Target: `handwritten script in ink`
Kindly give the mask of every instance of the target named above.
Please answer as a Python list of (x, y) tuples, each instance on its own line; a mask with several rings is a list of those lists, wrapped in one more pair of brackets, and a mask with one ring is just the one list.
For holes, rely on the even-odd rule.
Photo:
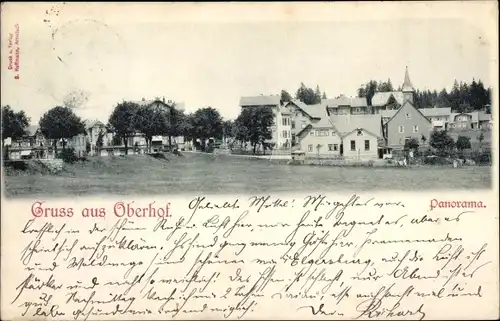
[(233, 319), (255, 318), (350, 319), (427, 319), (448, 315), (442, 310), (479, 307), (491, 301), (496, 286), (489, 278), (495, 270), (494, 249), (486, 237), (482, 239), (478, 217), (482, 213), (460, 209), (438, 209), (430, 211), (424, 205), (420, 207), (387, 197), (382, 199), (358, 195), (337, 198), (323, 195), (313, 195), (297, 198), (280, 198), (265, 194), (242, 198), (213, 198), (199, 197), (171, 204), (177, 214), (170, 217), (131, 218), (127, 217), (52, 219), (48, 217), (19, 220), (19, 228), (10, 234), (15, 245), (7, 247), (9, 277), (2, 276), (9, 284), (2, 308), (10, 317), (18, 319), (44, 318), (66, 320), (143, 319), (189, 319), (206, 317)]

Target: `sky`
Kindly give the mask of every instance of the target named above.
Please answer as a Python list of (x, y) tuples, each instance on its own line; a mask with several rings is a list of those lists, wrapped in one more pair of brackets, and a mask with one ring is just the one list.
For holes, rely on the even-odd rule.
[[(15, 110), (24, 109), (35, 125), (46, 110), (63, 103), (68, 94), (82, 93), (85, 98), (74, 112), (83, 118), (106, 121), (117, 102), (162, 97), (185, 103), (187, 111), (209, 106), (217, 108), (225, 119), (235, 118), (240, 110), (238, 104), (241, 96), (279, 94), (283, 88), (293, 95), (301, 82), (314, 89), (317, 84), (330, 97), (341, 95), (354, 96), (360, 85), (371, 79), (382, 80), (390, 78), (395, 88), (402, 84), (406, 65), (414, 86), (419, 89), (450, 89), (455, 79), (470, 82), (473, 78), (482, 80), (488, 86), (496, 86), (498, 58), (496, 26), (497, 12), (494, 2), (400, 3), (366, 3), (223, 4), (54, 4), (45, 3), (4, 4), (2, 8), (2, 106), (9, 104)], [(8, 69), (10, 55), (15, 62), (15, 47), (20, 48), (18, 73)], [(9, 34), (16, 38), (16, 24), (18, 28), (19, 44), (9, 47)], [(8, 54), (13, 46), (14, 54)]]

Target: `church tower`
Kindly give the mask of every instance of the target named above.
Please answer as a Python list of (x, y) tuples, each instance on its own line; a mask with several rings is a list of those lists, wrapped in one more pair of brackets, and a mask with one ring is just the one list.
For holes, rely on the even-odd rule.
[(410, 101), (413, 105), (414, 101), (413, 99), (414, 97), (414, 89), (412, 85), (410, 80), (408, 71), (408, 67), (406, 67), (405, 77), (404, 82), (402, 87), (403, 97), (403, 103), (407, 101)]

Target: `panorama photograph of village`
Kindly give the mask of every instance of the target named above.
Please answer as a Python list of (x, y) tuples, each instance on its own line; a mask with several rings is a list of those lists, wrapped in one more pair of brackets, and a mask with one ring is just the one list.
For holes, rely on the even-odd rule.
[[(102, 40), (110, 58), (121, 62), (124, 69), (129, 58), (135, 71), (121, 71), (119, 67), (106, 72), (106, 61), (85, 43), (81, 45), (79, 59), (62, 50), (54, 57), (47, 57), (53, 69), (73, 75), (78, 67), (84, 75), (53, 82), (66, 85), (55, 91), (38, 90), (37, 95), (51, 95), (42, 101), (26, 100), (19, 93), (7, 103), (2, 96), (2, 149), (4, 192), (9, 197), (55, 196), (109, 194), (123, 195), (193, 193), (255, 193), (336, 190), (362, 191), (379, 190), (414, 191), (433, 189), (487, 189), (492, 187), (494, 109), (498, 108), (492, 104), (492, 88), (488, 83), (488, 59), (471, 39), (477, 35), (455, 31), (465, 26), (445, 23), (432, 33), (420, 22), (402, 21), (401, 26), (406, 32), (365, 44), (371, 48), (361, 61), (351, 58), (363, 46), (351, 36), (361, 31), (375, 34), (389, 27), (383, 23), (346, 25), (341, 31), (335, 25), (311, 39), (305, 39), (321, 28), (282, 37), (288, 30), (287, 25), (223, 27), (178, 28), (153, 37), (164, 38), (201, 39), (178, 44), (174, 53), (160, 54), (144, 49), (170, 45), (168, 41), (142, 42), (141, 51), (108, 53), (118, 46), (109, 38)], [(101, 71), (86, 71), (80, 62), (96, 63), (88, 58), (98, 59)], [(59, 73), (43, 77), (42, 88), (54, 86), (49, 78)], [(85, 25), (75, 29), (91, 33), (92, 25)], [(462, 54), (452, 50), (458, 40), (462, 45)], [(218, 50), (206, 45), (210, 41), (217, 38)], [(122, 29), (119, 38), (135, 37)], [(417, 45), (404, 41), (410, 33)], [(313, 45), (318, 36), (325, 45)], [(120, 87), (136, 87), (132, 93)], [(146, 27), (136, 32), (151, 34)], [(101, 37), (113, 37), (101, 31)], [(76, 82), (68, 88), (68, 79)], [(286, 78), (286, 87), (278, 82)], [(280, 39), (273, 46), (271, 39)], [(329, 42), (337, 43), (331, 50)]]

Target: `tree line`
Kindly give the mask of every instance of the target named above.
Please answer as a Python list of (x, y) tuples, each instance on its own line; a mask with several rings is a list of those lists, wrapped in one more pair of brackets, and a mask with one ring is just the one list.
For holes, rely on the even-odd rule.
[[(224, 120), (216, 109), (209, 107), (198, 109), (193, 113), (187, 114), (176, 109), (175, 105), (170, 108), (158, 108), (154, 105), (140, 105), (134, 102), (123, 101), (115, 106), (106, 125), (106, 133), (113, 133), (116, 144), (123, 144), (128, 151), (128, 138), (140, 133), (145, 137), (148, 150), (150, 150), (153, 136), (168, 136), (170, 149), (172, 145), (172, 137), (184, 136), (187, 141), (199, 139), (203, 147), (209, 138), (221, 139), (224, 132), (224, 127), (232, 123)], [(44, 137), (51, 140), (57, 154), (57, 142), (62, 141), (63, 151), (66, 146), (67, 140), (80, 134), (86, 134), (86, 129), (83, 120), (74, 113), (73, 109), (67, 106), (57, 106), (44, 113), (39, 122), (39, 128)], [(9, 137), (13, 140), (25, 137), (29, 134), (27, 130), (31, 120), (24, 111), (15, 112), (9, 105), (2, 107), (2, 148), (5, 138)], [(102, 146), (103, 133), (100, 133), (96, 144)]]
[[(455, 80), (450, 93), (444, 88), (439, 91), (435, 90), (422, 90), (416, 89), (414, 96), (414, 103), (417, 108), (446, 107), (451, 107), (454, 112), (469, 112), (481, 110), (486, 108), (486, 112), (491, 113), (491, 103), (492, 87), (486, 88), (481, 80), (476, 81), (474, 78), (470, 83)], [(296, 98), (307, 105), (320, 104), (322, 99), (327, 99), (326, 93), (321, 91), (318, 84), (315, 89), (308, 87), (302, 82), (296, 91), (294, 98), (285, 88), (281, 92), (281, 101), (288, 102)], [(370, 80), (357, 89), (357, 97), (366, 97), (368, 106), (372, 106), (372, 99), (376, 92), (383, 92), (402, 91), (401, 85), (395, 89), (390, 78), (385, 81), (379, 80)]]
[[(417, 108), (446, 107), (450, 107), (455, 112), (469, 112), (481, 110), (486, 107), (488, 113), (491, 113), (490, 107), (492, 91), (491, 87), (486, 88), (481, 80), (476, 81), (474, 78), (471, 83), (464, 82), (455, 80), (451, 91), (449, 92), (444, 88), (439, 91), (435, 90), (415, 90), (414, 103)], [(381, 81), (371, 80), (360, 86), (357, 91), (357, 97), (366, 97), (368, 105), (371, 106), (371, 101), (376, 92), (388, 92), (395, 91), (393, 87), (390, 78), (386, 81)], [(401, 91), (401, 87), (397, 87), (396, 91)]]
[[(272, 138), (272, 131), (271, 127), (274, 123), (274, 116), (272, 111), (266, 108), (253, 108), (243, 110), (235, 121), (224, 120), (218, 111), (211, 107), (200, 108), (193, 113), (187, 114), (175, 108), (175, 104), (170, 108), (160, 108), (156, 105), (140, 105), (134, 102), (124, 101), (116, 105), (110, 115), (106, 127), (106, 133), (99, 133), (96, 144), (97, 147), (103, 147), (103, 134), (114, 133), (114, 145), (124, 145), (126, 154), (128, 150), (128, 139), (138, 134), (142, 134), (146, 141), (146, 147), (150, 152), (153, 136), (169, 136), (169, 147), (172, 148), (172, 137), (183, 136), (186, 141), (199, 142), (199, 148), (203, 150), (207, 149), (206, 143), (211, 139), (235, 138), (244, 148), (248, 142), (253, 146), (254, 152), (259, 144), (271, 149), (273, 145), (266, 145), (266, 141)], [(80, 134), (86, 134), (86, 130), (83, 120), (75, 114), (72, 108), (67, 106), (57, 106), (44, 113), (39, 122), (39, 128), (44, 137), (52, 141), (54, 149), (57, 154), (57, 142), (61, 141), (63, 150), (66, 149), (67, 140)], [(2, 138), (10, 137), (15, 140), (25, 137), (29, 134), (27, 130), (31, 120), (24, 111), (15, 112), (10, 106), (3, 106), (2, 111)]]
[[(327, 99), (326, 93), (321, 91), (318, 84), (315, 89), (308, 87), (302, 82), (301, 83), (295, 94), (295, 99), (296, 99), (308, 105), (320, 104), (322, 99)], [(281, 100), (284, 102), (288, 102), (293, 99), (290, 93), (284, 89), (281, 92)]]
[[(450, 156), (455, 149), (462, 153), (464, 150), (472, 148), (470, 136), (465, 136), (459, 135), (456, 141), (452, 138), (446, 130), (436, 130), (431, 133), (429, 142), (429, 146), (435, 149), (438, 155), (443, 156)], [(419, 140), (415, 138), (412, 138), (405, 142), (404, 150), (409, 150), (418, 151), (420, 145)], [(484, 141), (485, 137), (483, 132), (480, 132), (477, 137), (477, 141), (479, 142), (479, 149), (483, 148), (482, 147), (482, 142)], [(421, 140), (424, 145), (426, 141), (426, 137), (422, 135)]]

